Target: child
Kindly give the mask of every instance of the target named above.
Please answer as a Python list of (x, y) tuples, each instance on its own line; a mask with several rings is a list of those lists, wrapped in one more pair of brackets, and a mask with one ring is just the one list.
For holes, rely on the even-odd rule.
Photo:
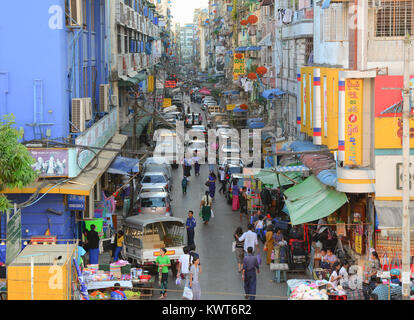
[(184, 174), (182, 181), (182, 190), (183, 194), (186, 194), (187, 193), (187, 189), (188, 181), (186, 176)]
[(264, 229), (264, 216), (262, 215), (260, 215), (258, 219), (255, 223), (255, 231), (260, 239), (261, 239), (263, 243), (264, 241), (263, 233)]
[(324, 269), (330, 269), (330, 265), (328, 261), (327, 263), (326, 257), (327, 259), (327, 254), (326, 249), (322, 249), (321, 252), (321, 256), (320, 267)]

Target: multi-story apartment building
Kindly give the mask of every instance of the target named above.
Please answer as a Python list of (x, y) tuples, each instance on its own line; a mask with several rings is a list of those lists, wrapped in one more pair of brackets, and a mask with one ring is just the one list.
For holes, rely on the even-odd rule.
[(184, 61), (191, 61), (191, 57), (193, 56), (193, 52), (194, 30), (194, 25), (192, 24), (185, 24), (180, 30), (180, 37), (181, 51), (182, 57)]

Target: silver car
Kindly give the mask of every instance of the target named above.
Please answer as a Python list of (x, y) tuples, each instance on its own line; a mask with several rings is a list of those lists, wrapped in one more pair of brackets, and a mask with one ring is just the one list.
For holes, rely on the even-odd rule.
[(140, 184), (141, 188), (162, 187), (164, 187), (167, 191), (171, 191), (170, 181), (166, 175), (164, 173), (160, 172), (147, 172), (149, 173), (144, 173), (144, 174), (140, 182)]
[(164, 193), (168, 191), (163, 187), (157, 186), (155, 187), (147, 187), (141, 188), (137, 197), (137, 201), (143, 194), (154, 192), (160, 192)]
[(137, 210), (138, 214), (157, 214), (161, 215), (172, 216), (171, 205), (171, 200), (169, 197), (168, 193), (164, 192), (149, 192), (141, 195), (141, 196), (137, 201)]

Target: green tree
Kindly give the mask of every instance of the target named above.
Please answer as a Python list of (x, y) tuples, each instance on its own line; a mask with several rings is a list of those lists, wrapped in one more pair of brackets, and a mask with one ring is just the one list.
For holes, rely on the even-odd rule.
[[(22, 138), (22, 134), (14, 128), (15, 123), (13, 115), (7, 115), (0, 119), (0, 192), (7, 188), (21, 188), (35, 181), (38, 175), (32, 168), (32, 166), (35, 162), (31, 156), (27, 148), (18, 141)], [(10, 202), (4, 194), (0, 194), (0, 213), (11, 207)]]

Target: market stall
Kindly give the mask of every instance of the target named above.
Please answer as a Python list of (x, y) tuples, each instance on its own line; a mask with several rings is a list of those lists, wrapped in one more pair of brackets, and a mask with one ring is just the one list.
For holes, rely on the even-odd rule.
[(155, 281), (154, 277), (148, 274), (148, 272), (141, 269), (131, 268), (131, 265), (126, 261), (119, 260), (115, 263), (109, 264), (89, 265), (84, 269), (82, 273), (88, 292), (89, 298), (93, 300), (106, 300), (110, 299), (111, 289), (118, 283), (121, 289), (125, 294), (128, 300), (134, 300), (139, 299), (142, 297), (152, 297), (153, 285)]

